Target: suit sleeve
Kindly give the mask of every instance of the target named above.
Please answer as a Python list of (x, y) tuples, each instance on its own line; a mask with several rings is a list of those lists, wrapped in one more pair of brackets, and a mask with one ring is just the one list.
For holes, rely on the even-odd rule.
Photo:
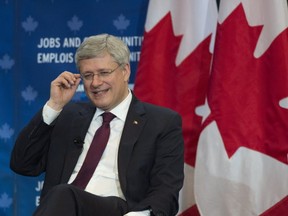
[(22, 175), (31, 176), (37, 176), (41, 174), (41, 173), (45, 171), (47, 155), (48, 154), (49, 144), (50, 135), (53, 127), (45, 124), (42, 118), (42, 111), (41, 109), (28, 124), (19, 134), (17, 138), (13, 149), (11, 155), (10, 164), (10, 168), (17, 173)]

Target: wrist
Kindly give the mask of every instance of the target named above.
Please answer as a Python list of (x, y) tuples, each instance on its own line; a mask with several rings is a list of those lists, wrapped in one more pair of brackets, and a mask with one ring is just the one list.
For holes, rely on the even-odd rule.
[(49, 99), (47, 103), (48, 106), (52, 109), (56, 111), (61, 111), (63, 109), (63, 105), (55, 102), (53, 100)]

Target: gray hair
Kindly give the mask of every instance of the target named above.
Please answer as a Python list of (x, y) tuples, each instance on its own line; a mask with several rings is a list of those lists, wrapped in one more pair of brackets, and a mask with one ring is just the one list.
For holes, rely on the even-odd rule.
[(82, 43), (78, 48), (75, 54), (75, 61), (77, 69), (79, 69), (79, 61), (86, 59), (89, 59), (97, 57), (101, 57), (108, 53), (113, 58), (116, 63), (121, 64), (129, 64), (130, 52), (128, 47), (123, 41), (116, 37), (108, 34), (101, 34), (99, 35), (91, 36), (85, 39)]

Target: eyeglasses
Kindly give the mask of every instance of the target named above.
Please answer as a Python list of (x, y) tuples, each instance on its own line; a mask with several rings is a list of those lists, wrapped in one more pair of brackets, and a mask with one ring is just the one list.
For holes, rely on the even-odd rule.
[(106, 70), (100, 71), (97, 73), (88, 72), (83, 74), (81, 74), (81, 78), (85, 81), (90, 81), (94, 80), (94, 76), (96, 75), (99, 77), (97, 78), (103, 79), (108, 77), (121, 66), (123, 65), (121, 64), (119, 64), (115, 69), (111, 70)]

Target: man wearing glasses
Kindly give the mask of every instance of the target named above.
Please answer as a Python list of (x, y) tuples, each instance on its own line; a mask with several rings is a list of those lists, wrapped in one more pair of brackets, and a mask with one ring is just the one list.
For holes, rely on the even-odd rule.
[[(130, 74), (129, 49), (122, 41), (112, 35), (102, 34), (87, 38), (76, 51), (75, 57), (76, 65), (81, 74), (76, 74), (66, 71), (60, 74), (51, 84), (49, 99), (43, 108), (20, 133), (16, 141), (11, 157), (11, 168), (20, 175), (35, 176), (45, 172), (45, 179), (41, 197), (41, 202), (34, 215), (40, 216), (113, 216), (176, 215), (178, 208), (178, 194), (183, 184), (183, 141), (180, 116), (172, 110), (139, 101), (128, 87), (128, 83)], [(91, 103), (69, 103), (81, 80), (83, 81), (85, 91)]]

